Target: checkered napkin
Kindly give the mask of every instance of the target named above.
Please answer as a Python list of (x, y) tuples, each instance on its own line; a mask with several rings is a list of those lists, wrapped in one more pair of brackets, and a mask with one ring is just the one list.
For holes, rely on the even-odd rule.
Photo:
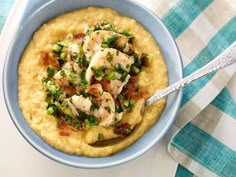
[[(196, 81), (187, 86), (183, 90), (183, 98), (179, 113), (170, 131), (172, 134), (170, 142), (168, 146), (168, 150), (171, 155), (179, 164), (176, 174), (176, 177), (204, 176), (209, 177), (221, 176), (230, 177), (236, 176), (236, 102), (236, 64), (207, 76)], [(172, 34), (176, 41), (180, 51), (183, 60), (184, 70), (184, 76), (187, 76), (212, 60), (236, 40), (236, 0), (230, 0), (161, 0), (157, 1), (153, 0), (149, 0), (144, 3), (149, 7), (160, 17)]]

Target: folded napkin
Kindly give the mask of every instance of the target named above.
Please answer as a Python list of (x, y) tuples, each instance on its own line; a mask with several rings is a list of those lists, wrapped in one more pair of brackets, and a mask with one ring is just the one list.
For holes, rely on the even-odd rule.
[[(171, 155), (179, 164), (175, 177), (190, 177), (195, 175), (200, 177), (204, 176), (209, 177), (221, 176), (230, 177), (236, 176), (236, 141), (234, 138), (234, 133), (236, 136), (236, 73), (236, 64), (207, 76), (196, 81), (187, 86), (183, 90), (183, 98), (179, 113), (170, 131), (173, 135), (168, 146), (168, 150)], [(236, 40), (236, 3), (229, 0), (178, 0), (168, 1), (160, 0), (154, 3), (154, 0), (149, 0), (147, 4), (162, 20), (170, 31), (175, 39), (179, 48), (183, 60), (184, 70), (184, 76), (187, 76), (212, 60)]]
[[(187, 86), (183, 90), (183, 98), (180, 110), (175, 121), (168, 134), (171, 138), (168, 147), (169, 153), (179, 164), (175, 177), (190, 177), (194, 176), (205, 177), (213, 177), (218, 176), (231, 177), (236, 176), (236, 141), (234, 138), (234, 134), (236, 135), (236, 74), (236, 64), (207, 76), (196, 81)], [(180, 51), (183, 60), (184, 70), (184, 76), (189, 75), (209, 62), (223, 51), (236, 40), (236, 3), (231, 0), (157, 0), (147, 0), (144, 2), (140, 0), (139, 1), (149, 7), (160, 17), (172, 34), (176, 41)], [(15, 0), (3, 0), (0, 15), (0, 32), (10, 8)]]

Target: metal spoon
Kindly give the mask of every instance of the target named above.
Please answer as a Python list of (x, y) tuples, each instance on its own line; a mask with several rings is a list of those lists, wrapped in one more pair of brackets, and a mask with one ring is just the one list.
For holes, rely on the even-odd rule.
[(224, 51), (218, 56), (209, 63), (190, 75), (184, 78), (168, 87), (156, 93), (145, 101), (144, 109), (156, 102), (167, 95), (184, 87), (193, 81), (198, 79), (215, 71), (219, 70), (235, 63), (236, 63), (236, 42), (235, 42), (232, 44)]
[[(190, 75), (186, 77), (166, 88), (156, 93), (145, 101), (142, 111), (142, 112), (149, 106), (153, 104), (162, 98), (173, 92), (178, 90), (182, 88), (195, 80), (196, 80), (215, 71), (219, 70), (235, 63), (236, 63), (236, 41), (232, 44), (224, 51), (218, 56), (209, 63)], [(98, 141), (92, 144), (94, 146), (104, 146), (118, 143), (124, 139), (126, 137), (121, 137), (113, 139), (110, 140)], [(136, 125), (136, 126), (135, 130), (139, 125)]]

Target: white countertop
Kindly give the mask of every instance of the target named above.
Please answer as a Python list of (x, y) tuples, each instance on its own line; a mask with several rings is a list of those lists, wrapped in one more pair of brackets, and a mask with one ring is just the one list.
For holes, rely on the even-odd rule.
[(150, 150), (140, 157), (132, 161), (122, 165), (110, 168), (98, 170), (93, 170), (74, 168), (60, 164), (46, 157), (33, 148), (20, 134), (12, 122), (5, 105), (3, 96), (2, 85), (2, 70), (7, 48), (9, 46), (10, 40), (17, 24), (18, 15), (22, 10), (24, 4), (24, 0), (16, 0), (16, 3), (12, 10), (15, 13), (11, 13), (3, 30), (0, 40), (0, 50), (1, 48), (0, 57), (0, 80), (1, 78), (0, 87), (0, 106), (1, 104), (0, 113), (1, 120), (0, 127), (0, 140), (1, 144), (0, 151), (0, 176), (5, 177), (23, 176), (26, 177), (47, 177), (51, 176), (70, 177), (74, 176), (79, 177), (79, 176), (90, 177), (100, 176), (107, 177), (112, 175), (114, 177), (135, 177), (139, 176), (158, 177), (156, 176), (165, 177), (174, 177), (177, 165), (177, 164), (170, 156), (167, 151), (167, 143), (165, 138), (163, 139)]

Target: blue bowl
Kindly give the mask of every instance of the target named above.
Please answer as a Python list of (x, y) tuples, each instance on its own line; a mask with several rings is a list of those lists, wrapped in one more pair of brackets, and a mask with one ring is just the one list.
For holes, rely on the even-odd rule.
[(168, 30), (157, 16), (152, 12), (138, 3), (130, 0), (65, 0), (28, 0), (18, 28), (19, 29), (13, 39), (10, 46), (9, 45), (7, 56), (5, 60), (3, 75), (3, 88), (5, 101), (12, 120), (19, 131), (28, 142), (41, 153), (58, 162), (75, 167), (86, 168), (101, 168), (114, 166), (131, 160), (139, 156), (148, 150), (162, 138), (173, 122), (178, 111), (182, 96), (182, 91), (174, 93), (168, 96), (166, 106), (161, 116), (155, 125), (141, 138), (135, 143), (126, 149), (118, 153), (108, 157), (94, 158), (67, 154), (55, 149), (49, 145), (36, 134), (28, 125), (23, 116), (19, 107), (18, 98), (18, 75), (17, 73), (19, 61), (24, 50), (31, 38), (34, 32), (46, 21), (65, 12), (90, 6), (105, 7), (111, 8), (126, 16), (133, 18), (145, 27), (153, 36), (159, 45), (167, 65), (168, 71), (169, 84), (172, 84), (182, 78), (182, 64), (179, 52), (174, 40)]

